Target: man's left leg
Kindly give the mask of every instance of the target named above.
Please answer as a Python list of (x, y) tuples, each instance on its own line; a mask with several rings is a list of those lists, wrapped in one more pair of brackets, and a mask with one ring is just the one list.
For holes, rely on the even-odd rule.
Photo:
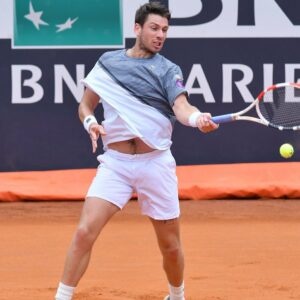
[(155, 220), (150, 218), (155, 230), (158, 242), (159, 247), (163, 257), (163, 267), (167, 276), (169, 284), (170, 300), (184, 300), (184, 279), (183, 275), (184, 271), (184, 257), (180, 239), (180, 231), (179, 220), (178, 218), (169, 220)]

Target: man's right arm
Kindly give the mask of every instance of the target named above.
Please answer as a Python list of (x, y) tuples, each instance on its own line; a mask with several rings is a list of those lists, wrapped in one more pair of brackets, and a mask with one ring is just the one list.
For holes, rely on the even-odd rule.
[(88, 88), (86, 88), (83, 95), (82, 99), (79, 105), (78, 111), (80, 120), (83, 122), (86, 116), (87, 117), (89, 115), (93, 115), (96, 108), (98, 104), (100, 99), (99, 95), (98, 95), (90, 89)]
[(97, 147), (97, 141), (100, 135), (104, 135), (106, 134), (104, 129), (102, 125), (98, 124), (98, 123), (94, 115), (94, 112), (96, 108), (99, 103), (100, 98), (99, 95), (94, 92), (90, 89), (86, 88), (83, 96), (81, 101), (79, 105), (78, 111), (79, 117), (85, 128), (89, 134), (92, 142), (92, 145), (93, 153), (96, 151)]

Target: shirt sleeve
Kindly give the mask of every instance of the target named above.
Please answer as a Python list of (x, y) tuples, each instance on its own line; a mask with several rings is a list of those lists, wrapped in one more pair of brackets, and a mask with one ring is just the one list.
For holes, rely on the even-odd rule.
[(81, 80), (81, 83), (86, 87), (87, 87), (97, 94), (100, 97), (99, 102), (101, 102), (101, 96), (99, 92), (97, 87), (99, 78), (98, 77), (97, 75), (99, 72), (100, 67), (98, 62), (96, 62), (96, 63), (92, 69), (85, 78)]
[(179, 95), (184, 93), (187, 97), (188, 95), (187, 91), (184, 85), (182, 72), (179, 66), (175, 65), (173, 65), (169, 70), (166, 75), (165, 84), (166, 93), (170, 104), (173, 105), (176, 99)]

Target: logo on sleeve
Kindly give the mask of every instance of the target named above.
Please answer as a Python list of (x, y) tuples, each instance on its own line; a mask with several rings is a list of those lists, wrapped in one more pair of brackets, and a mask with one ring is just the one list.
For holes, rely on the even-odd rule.
[(176, 86), (180, 88), (184, 88), (183, 78), (178, 74), (176, 75), (175, 76), (175, 82)]

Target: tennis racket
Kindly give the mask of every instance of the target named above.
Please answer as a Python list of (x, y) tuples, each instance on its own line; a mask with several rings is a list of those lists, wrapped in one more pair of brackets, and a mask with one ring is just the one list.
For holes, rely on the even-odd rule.
[[(267, 88), (259, 94), (255, 100), (246, 108), (244, 110), (234, 113), (215, 116), (212, 117), (212, 121), (218, 124), (241, 120), (250, 121), (281, 130), (300, 130), (300, 83), (278, 83)], [(245, 114), (255, 107), (256, 111), (257, 117), (246, 115)]]

